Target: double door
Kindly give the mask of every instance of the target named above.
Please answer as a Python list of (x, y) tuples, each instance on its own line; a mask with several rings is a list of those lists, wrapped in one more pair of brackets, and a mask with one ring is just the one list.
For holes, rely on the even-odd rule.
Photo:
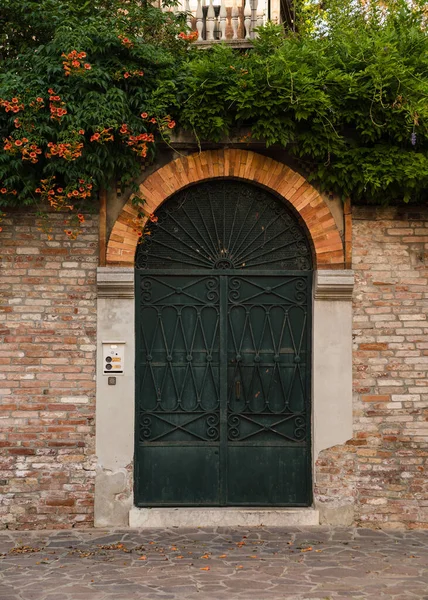
[(310, 273), (297, 271), (283, 273), (263, 271), (202, 271), (136, 272), (136, 411), (135, 498), (137, 506), (303, 506), (311, 503), (310, 452)]

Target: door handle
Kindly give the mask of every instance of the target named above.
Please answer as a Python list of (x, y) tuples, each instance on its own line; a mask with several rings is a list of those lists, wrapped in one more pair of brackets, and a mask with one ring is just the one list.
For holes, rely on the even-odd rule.
[(235, 383), (235, 395), (237, 400), (240, 400), (241, 392), (241, 383), (238, 379)]

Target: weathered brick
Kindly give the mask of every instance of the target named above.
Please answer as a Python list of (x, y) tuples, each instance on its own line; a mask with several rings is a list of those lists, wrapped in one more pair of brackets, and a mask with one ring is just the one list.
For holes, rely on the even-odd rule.
[[(328, 503), (337, 501), (337, 496), (348, 495), (354, 506), (356, 524), (373, 527), (393, 527), (428, 528), (428, 515), (421, 510), (428, 502), (428, 479), (417, 477), (419, 471), (425, 474), (428, 469), (428, 364), (426, 351), (428, 340), (428, 330), (425, 325), (428, 308), (428, 295), (424, 290), (428, 269), (428, 257), (421, 255), (418, 244), (425, 230), (421, 230), (421, 220), (411, 220), (411, 210), (394, 221), (397, 209), (387, 208), (353, 208), (353, 265), (356, 275), (353, 313), (354, 317), (354, 438), (345, 445), (322, 452), (317, 464), (323, 463), (322, 477), (316, 472), (315, 496)], [(428, 209), (418, 208), (418, 214), (423, 216), (428, 227)]]
[(389, 402), (392, 396), (388, 395), (362, 395), (360, 399), (364, 402)]
[(386, 343), (368, 343), (364, 344), (360, 344), (359, 347), (360, 350), (371, 350), (376, 351), (387, 350), (388, 348), (388, 344)]
[[(1, 526), (12, 528), (66, 528), (75, 525), (91, 526), (93, 518), (93, 469), (83, 471), (82, 465), (94, 460), (94, 393), (93, 380), (95, 369), (95, 270), (98, 263), (97, 244), (97, 221), (89, 215), (80, 235), (75, 241), (68, 240), (63, 231), (63, 216), (56, 214), (49, 215), (56, 241), (48, 241), (46, 235), (38, 229), (35, 215), (14, 213), (12, 218), (2, 223), (3, 231), (0, 237), (1, 254), (4, 258), (4, 245), (7, 240), (14, 242), (8, 247), (8, 270), (11, 274), (6, 277), (8, 293), (4, 298), (5, 327), (0, 326), (0, 365), (0, 408), (2, 416), (1, 440), (2, 458), (7, 465), (7, 484), (0, 495), (0, 510), (5, 509)], [(22, 241), (22, 227), (26, 230), (29, 241)], [(87, 484), (83, 491), (81, 485), (82, 471)], [(64, 320), (68, 316), (78, 315), (78, 319)], [(17, 506), (21, 510), (11, 510), (10, 502)], [(73, 454), (62, 455), (64, 448)]]

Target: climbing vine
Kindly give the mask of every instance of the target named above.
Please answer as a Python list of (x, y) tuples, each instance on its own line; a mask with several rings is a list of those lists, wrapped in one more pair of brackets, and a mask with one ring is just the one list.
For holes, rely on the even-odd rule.
[(157, 95), (157, 89), (169, 86), (174, 79), (177, 66), (184, 58), (190, 41), (179, 35), (185, 28), (183, 15), (161, 10), (148, 3), (99, 0), (88, 2), (81, 0), (5, 0), (2, 4), (0, 52), (3, 56), (0, 68), (0, 206), (35, 205), (74, 214), (72, 221), (65, 229), (67, 235), (74, 238), (77, 226), (83, 221), (82, 207), (97, 199), (98, 190), (112, 185), (129, 186), (140, 175), (142, 165), (154, 157), (156, 140), (166, 140), (176, 124), (165, 103)]
[(179, 111), (179, 124), (203, 139), (219, 141), (228, 137), (239, 137), (243, 130), (250, 137), (281, 148), (298, 163), (303, 171), (322, 188), (356, 200), (376, 202), (426, 200), (428, 187), (428, 10), (425, 2), (412, 3), (407, 0), (379, 3), (374, 1), (361, 3), (342, 0), (330, 0), (321, 4), (305, 3), (297, 33), (286, 33), (280, 26), (269, 25), (260, 31), (260, 36), (250, 51), (241, 53), (226, 47), (215, 47), (209, 52), (199, 52), (186, 64), (185, 99)]
[[(186, 15), (142, 1), (96, 0), (3, 0), (0, 32), (0, 206), (47, 205), (53, 210), (74, 211), (75, 224), (81, 223), (82, 206), (96, 199), (100, 188), (133, 186), (144, 164), (154, 160), (158, 141), (168, 142), (176, 125), (202, 141), (219, 141), (231, 138), (262, 141), (268, 146), (275, 146), (299, 165), (302, 171), (322, 188), (356, 200), (376, 202), (399, 201), (424, 202), (428, 196), (428, 49), (426, 4), (420, 0), (361, 1), (326, 0), (321, 4), (308, 0), (297, 1), (293, 32), (272, 23), (261, 29), (253, 47), (244, 51), (219, 44), (211, 49), (198, 49), (194, 35), (185, 26)], [(72, 226), (66, 235), (75, 236)]]

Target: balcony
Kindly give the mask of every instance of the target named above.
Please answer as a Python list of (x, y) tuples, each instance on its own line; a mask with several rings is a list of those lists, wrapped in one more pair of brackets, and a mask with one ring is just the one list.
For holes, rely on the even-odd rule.
[(191, 30), (197, 32), (198, 36), (195, 44), (211, 46), (216, 43), (224, 42), (239, 47), (251, 45), (251, 40), (257, 37), (256, 28), (264, 24), (269, 20), (280, 23), (280, 0), (181, 0), (181, 5), (175, 10), (187, 12), (187, 23)]

